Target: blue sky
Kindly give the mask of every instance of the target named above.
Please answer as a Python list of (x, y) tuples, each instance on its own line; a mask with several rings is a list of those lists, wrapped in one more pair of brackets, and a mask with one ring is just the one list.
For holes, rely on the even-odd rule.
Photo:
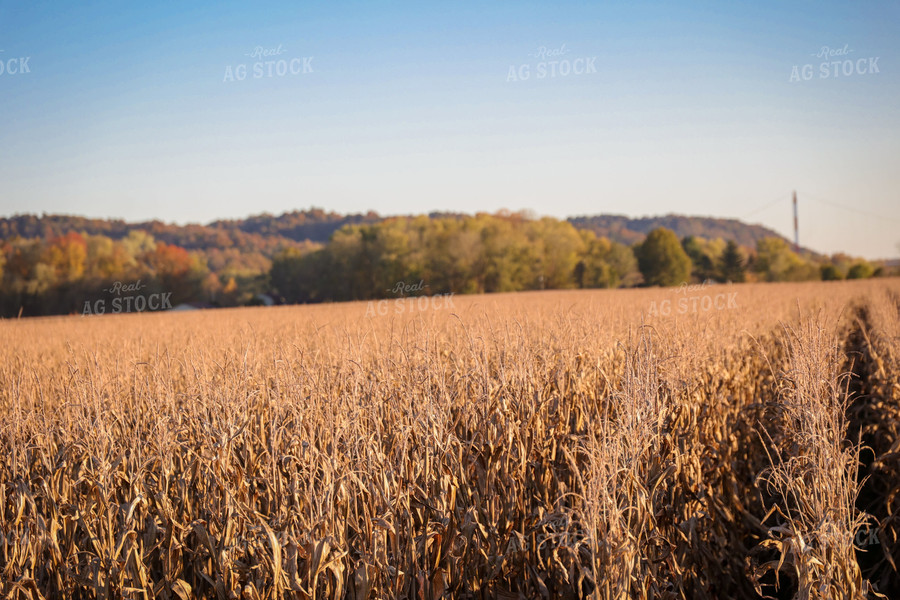
[[(458, 3), (155, 3), (151, 7), (99, 1), (61, 9), (57, 3), (0, 1), (0, 62), (27, 56), (29, 73), (0, 74), (0, 215), (44, 212), (187, 223), (315, 207), (342, 212), (376, 211), (382, 214), (520, 209), (558, 217), (603, 213), (637, 216), (671, 213), (746, 218), (791, 236), (790, 191), (799, 190), (801, 243), (823, 252), (843, 251), (872, 258), (897, 256), (900, 239), (900, 108), (900, 6), (896, 3), (726, 3)], [(313, 72), (278, 75), (277, 60), (306, 59)], [(567, 61), (569, 75), (538, 78), (538, 62)], [(253, 63), (272, 60), (273, 76), (253, 77)], [(838, 76), (822, 77), (820, 63), (840, 60)], [(792, 68), (812, 64), (808, 80), (791, 81)], [(253, 58), (254, 48), (282, 49), (278, 56)], [(815, 56), (825, 46), (848, 52), (828, 59)], [(593, 65), (596, 72), (571, 72), (578, 58)], [(244, 80), (226, 80), (241, 64), (248, 70)], [(510, 68), (519, 75), (528, 64), (529, 79), (510, 80)], [(844, 60), (853, 60), (853, 75), (840, 72)]]

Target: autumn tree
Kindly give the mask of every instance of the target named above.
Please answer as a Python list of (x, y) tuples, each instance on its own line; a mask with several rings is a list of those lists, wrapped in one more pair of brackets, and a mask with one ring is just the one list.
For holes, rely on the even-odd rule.
[(532, 263), (534, 267), (534, 288), (562, 289), (574, 287), (573, 273), (584, 248), (584, 242), (574, 227), (570, 223), (553, 219), (548, 217), (528, 222), (526, 226), (527, 236), (534, 251), (535, 259)]
[(818, 267), (806, 261), (791, 250), (787, 241), (781, 238), (769, 237), (758, 241), (754, 268), (765, 281), (802, 281), (818, 279), (820, 275)]
[(120, 241), (115, 241), (108, 237), (100, 235), (87, 235), (86, 239), (87, 255), (85, 277), (96, 280), (117, 280), (132, 278), (137, 267), (137, 261), (134, 255), (130, 253), (125, 244)]
[(223, 287), (217, 273), (209, 272), (202, 281), (201, 286), (204, 296), (209, 302), (213, 303), (217, 302), (219, 293), (222, 292)]
[(80, 278), (84, 274), (87, 256), (87, 245), (83, 236), (75, 232), (70, 232), (65, 235), (54, 238), (51, 242), (46, 251), (44, 263), (53, 270), (56, 279), (64, 281), (74, 281)]
[(523, 228), (524, 214), (507, 214), (507, 216), (498, 216), (480, 215), (481, 227), (479, 232), (481, 241), (480, 246), (480, 258), (476, 268), (476, 274), (479, 292), (507, 292), (527, 289), (533, 281), (534, 274), (529, 263), (533, 260), (534, 251)]
[(581, 230), (580, 234), (584, 242), (584, 250), (574, 272), (575, 284), (581, 288), (614, 288), (626, 281), (634, 281), (634, 275), (638, 273), (637, 261), (632, 250), (628, 247), (612, 241), (604, 237), (598, 237), (592, 232), (588, 230)]

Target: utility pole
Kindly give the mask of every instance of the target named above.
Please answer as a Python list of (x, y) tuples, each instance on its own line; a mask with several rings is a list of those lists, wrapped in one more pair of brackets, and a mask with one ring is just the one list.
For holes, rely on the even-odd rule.
[(795, 252), (799, 252), (799, 242), (798, 219), (798, 214), (797, 195), (796, 191), (793, 191), (793, 214), (794, 232)]

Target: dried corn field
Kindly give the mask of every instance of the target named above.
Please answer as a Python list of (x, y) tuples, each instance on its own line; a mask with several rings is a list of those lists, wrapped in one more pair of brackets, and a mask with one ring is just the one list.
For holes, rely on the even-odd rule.
[[(372, 316), (365, 303), (0, 321), (0, 590), (6, 598), (411, 598), (829, 598), (900, 597), (900, 280), (851, 282), (718, 286), (698, 291), (662, 289), (527, 293), (453, 298), (454, 308)], [(695, 312), (651, 310), (688, 296), (720, 294), (735, 294), (733, 303)]]

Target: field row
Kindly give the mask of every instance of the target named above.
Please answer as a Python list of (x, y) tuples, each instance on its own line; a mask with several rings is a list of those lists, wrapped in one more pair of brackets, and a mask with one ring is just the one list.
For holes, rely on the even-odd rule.
[(900, 421), (900, 279), (851, 282), (725, 285), (691, 288), (529, 293), (452, 297), (452, 302), (401, 313), (370, 311), (365, 303), (153, 314), (0, 321), (0, 567), (3, 593), (11, 598), (757, 598), (762, 592), (780, 597), (863, 598), (869, 588), (898, 595), (900, 455), (895, 447)]

